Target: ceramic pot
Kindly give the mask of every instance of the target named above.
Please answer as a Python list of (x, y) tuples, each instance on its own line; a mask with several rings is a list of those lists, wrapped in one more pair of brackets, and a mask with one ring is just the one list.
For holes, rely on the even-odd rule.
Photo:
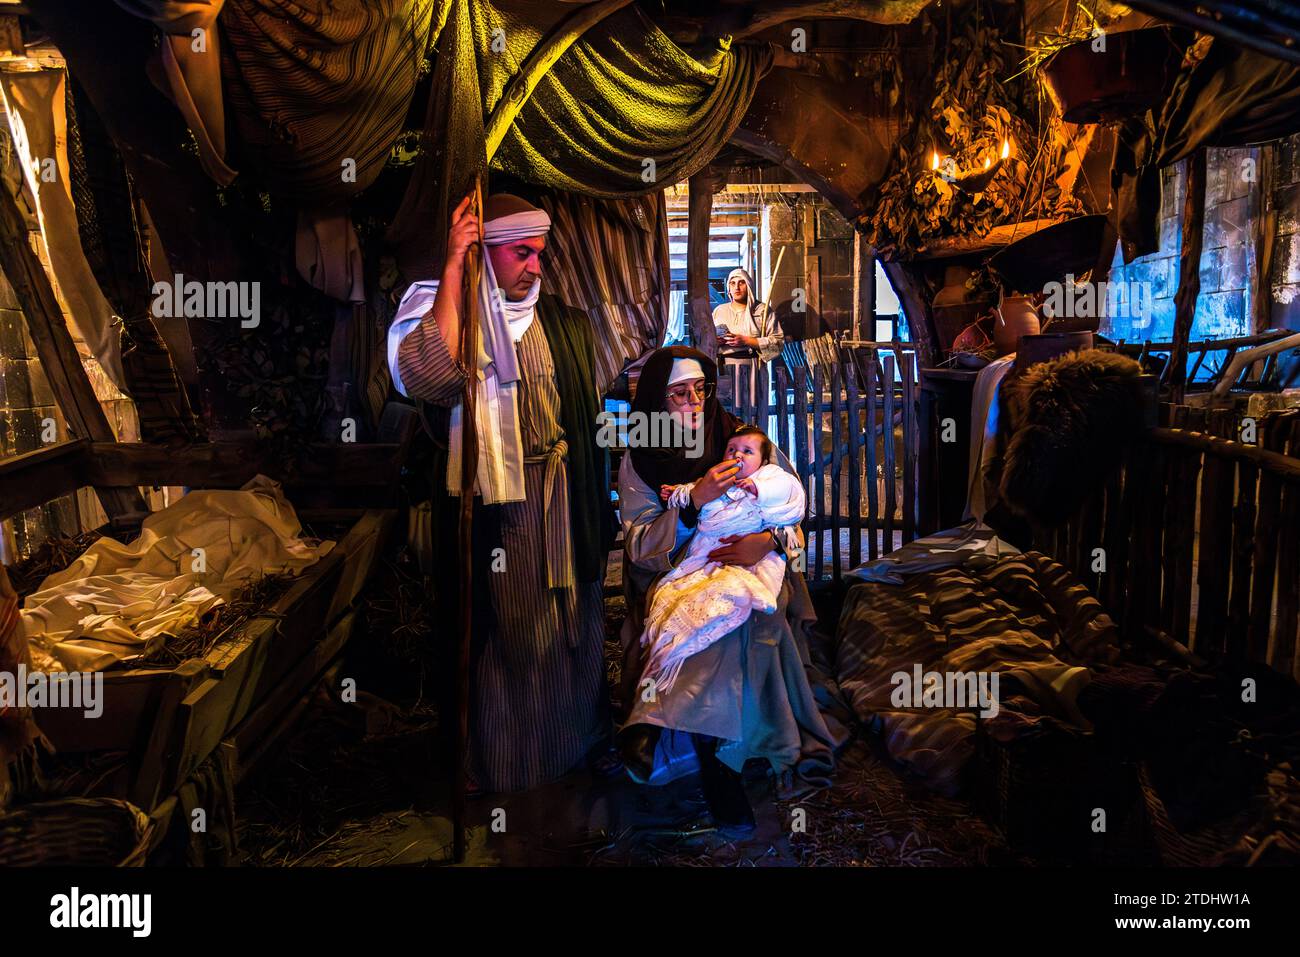
[(1030, 298), (1025, 296), (1005, 297), (994, 311), (995, 318), (993, 338), (999, 356), (1010, 354), (1016, 350), (1020, 335), (1034, 335), (1040, 333), (1040, 320)]

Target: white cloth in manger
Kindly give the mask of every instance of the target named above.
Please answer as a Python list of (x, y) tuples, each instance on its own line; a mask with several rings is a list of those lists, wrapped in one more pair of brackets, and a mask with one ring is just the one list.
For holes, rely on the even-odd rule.
[(127, 546), (107, 537), (97, 540), (64, 569), (48, 576), (37, 591), (27, 596), (20, 611), (36, 671), (97, 671), (120, 661), (147, 655), (214, 607), (230, 599), (254, 579), (270, 574), (297, 574), (330, 553), (336, 542), (304, 539), (297, 515), (278, 485), (260, 474), (239, 490), (196, 490), (145, 520), (139, 537)]

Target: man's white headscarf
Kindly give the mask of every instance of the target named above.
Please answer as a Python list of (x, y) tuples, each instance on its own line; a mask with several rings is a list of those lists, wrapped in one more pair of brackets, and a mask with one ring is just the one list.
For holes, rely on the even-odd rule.
[[(525, 500), (524, 457), (518, 409), (519, 368), (515, 346), (535, 319), (535, 309), (540, 293), (541, 278), (536, 279), (523, 299), (511, 302), (500, 288), (485, 249), (479, 283), (479, 313), (481, 320), (476, 372), (477, 490), (485, 504)], [(547, 213), (519, 198), (499, 193), (484, 202), (484, 245), (496, 246), (547, 234), (552, 224)], [(452, 407), (450, 418), (447, 487), (452, 494), (460, 494), (463, 402)]]
[[(490, 257), (484, 253), (478, 288), (480, 327), (476, 360), (472, 366), (476, 381), (476, 422), (478, 450), (476, 490), (487, 504), (525, 500), (524, 457), (518, 413), (519, 366), (515, 346), (533, 322), (540, 293), (540, 277), (521, 300), (510, 301), (499, 288)], [(496, 194), (484, 202), (484, 245), (495, 246), (547, 234), (551, 224), (548, 214), (514, 195)], [(388, 337), (389, 364), (395, 387), (404, 395), (408, 394), (398, 372), (397, 355), (401, 339), (418, 325), (436, 299), (439, 283), (433, 280), (412, 283), (398, 307)], [(463, 403), (457, 402), (450, 414), (447, 490), (456, 495), (460, 494)], [(470, 366), (467, 356), (461, 360)]]

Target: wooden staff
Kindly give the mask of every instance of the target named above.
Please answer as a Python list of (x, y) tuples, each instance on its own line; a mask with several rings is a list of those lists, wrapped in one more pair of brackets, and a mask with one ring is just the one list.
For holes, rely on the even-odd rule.
[(462, 280), (461, 360), (469, 371), (462, 398), (461, 459), (459, 538), (461, 563), (460, 626), (456, 678), (457, 722), (452, 804), (453, 836), (453, 855), (456, 863), (462, 863), (466, 855), (466, 805), (469, 719), (469, 659), (471, 646), (473, 578), (473, 512), (477, 465), (477, 433), (475, 404), (478, 373), (477, 362), (479, 323), (479, 277), (483, 250), (482, 175), (475, 182), (474, 200), (469, 208), (478, 220), (478, 244), (467, 249)]

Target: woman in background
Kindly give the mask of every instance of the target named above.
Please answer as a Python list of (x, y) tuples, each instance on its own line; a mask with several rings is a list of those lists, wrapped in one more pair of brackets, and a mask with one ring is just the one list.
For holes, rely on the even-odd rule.
[[(780, 354), (783, 343), (783, 333), (765, 304), (757, 301), (752, 280), (747, 271), (737, 267), (728, 274), (727, 283), (728, 301), (717, 306), (713, 312), (713, 320), (722, 351), (719, 356), (730, 369), (733, 383), (740, 366), (749, 367), (749, 403), (752, 408), (757, 404), (757, 375), (759, 367), (771, 361)], [(727, 350), (737, 350), (729, 355)]]

